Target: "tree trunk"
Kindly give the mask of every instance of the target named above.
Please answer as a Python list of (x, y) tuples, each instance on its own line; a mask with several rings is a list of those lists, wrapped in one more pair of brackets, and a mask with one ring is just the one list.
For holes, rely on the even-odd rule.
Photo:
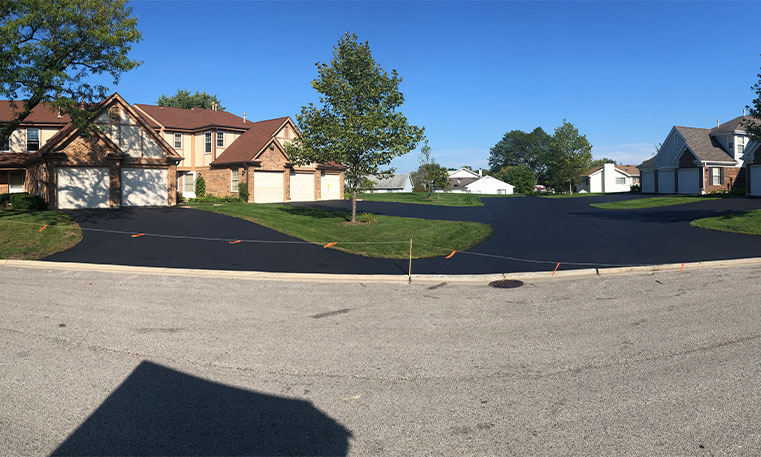
[(569, 194), (571, 194), (572, 196), (573, 192), (572, 185), (572, 181), (569, 181)]
[(351, 222), (352, 224), (356, 222), (356, 197), (357, 193), (355, 188), (352, 191), (352, 211)]
[(427, 198), (431, 198), (432, 197), (433, 187), (433, 183), (431, 182), (429, 182), (428, 190), (428, 194)]

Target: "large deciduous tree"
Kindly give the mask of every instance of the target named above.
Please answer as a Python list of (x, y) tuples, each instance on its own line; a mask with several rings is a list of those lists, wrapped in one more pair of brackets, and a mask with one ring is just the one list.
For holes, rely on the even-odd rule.
[(616, 165), (617, 161), (613, 159), (603, 158), (599, 159), (597, 159), (592, 161), (590, 165), (591, 167), (602, 166), (607, 163), (610, 163)]
[(419, 167), (417, 172), (413, 173), (413, 182), (416, 184), (424, 184), (428, 192), (428, 198), (430, 198), (434, 188), (445, 189), (447, 185), (448, 177), (447, 169), (435, 162), (432, 151), (426, 140), (419, 154)]
[(110, 89), (102, 81), (104, 76), (110, 76), (115, 86), (123, 73), (138, 66), (141, 62), (128, 58), (132, 45), (142, 38), (137, 28), (137, 19), (132, 16), (132, 9), (126, 5), (126, 0), (0, 0), (0, 96), (11, 100), (16, 113), (14, 118), (4, 124), (0, 132), (0, 140), (5, 140), (29, 115), (34, 108), (43, 102), (48, 102), (53, 108), (69, 115), (76, 126), (83, 129), (90, 125), (91, 113), (86, 109), (88, 105), (105, 97)]
[(534, 185), (545, 178), (550, 164), (549, 155), (551, 137), (539, 126), (530, 133), (518, 130), (508, 131), (499, 142), (490, 149), (489, 163), (491, 170), (495, 172), (507, 166), (525, 165), (534, 173)]
[(179, 89), (175, 95), (169, 96), (162, 94), (157, 101), (158, 106), (162, 106), (189, 109), (193, 108), (214, 109), (221, 111), (225, 110), (218, 98), (216, 94), (209, 94), (205, 92), (200, 92), (196, 91), (193, 95), (187, 90)]
[(578, 181), (579, 177), (589, 169), (592, 161), (591, 151), (592, 147), (585, 135), (580, 135), (578, 129), (565, 119), (560, 127), (556, 128), (551, 141), (551, 155), (549, 172), (553, 177), (553, 182), (567, 184), (569, 193), (573, 193), (573, 185)]
[(751, 139), (757, 142), (761, 142), (761, 72), (756, 76), (760, 79), (751, 88), (755, 95), (751, 105), (747, 106), (751, 118), (744, 121), (744, 126)]
[(508, 166), (503, 167), (493, 174), (498, 179), (514, 186), (514, 191), (517, 193), (532, 193), (535, 189), (535, 174), (529, 167), (524, 164), (518, 164), (520, 165)]
[(318, 107), (312, 103), (304, 107), (296, 117), (302, 135), (287, 146), (290, 157), (296, 164), (337, 162), (345, 166), (345, 183), (352, 196), (352, 223), (356, 222), (356, 195), (367, 175), (388, 175), (388, 170), (381, 171), (380, 167), (387, 166), (393, 158), (407, 153), (414, 149), (424, 136), (423, 128), (409, 124), (406, 118), (398, 109), (404, 102), (403, 94), (398, 89), (402, 80), (394, 69), (389, 75), (373, 58), (367, 42), (359, 43), (355, 34), (346, 33), (339, 41), (329, 63), (317, 63), (318, 78), (312, 81), (312, 87), (320, 94)]

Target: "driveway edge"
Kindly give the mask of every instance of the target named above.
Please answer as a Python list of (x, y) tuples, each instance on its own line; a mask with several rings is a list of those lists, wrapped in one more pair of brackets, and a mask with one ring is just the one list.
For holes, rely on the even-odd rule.
[[(64, 262), (0, 259), (0, 267), (10, 267), (53, 270), (90, 271), (117, 273), (231, 279), (307, 282), (362, 282), (405, 283), (409, 282), (408, 275), (336, 274), (314, 273), (281, 273), (249, 271), (214, 270), (134, 266)], [(633, 274), (643, 274), (659, 272), (678, 272), (687, 273), (691, 270), (698, 269), (761, 265), (761, 258), (746, 258), (725, 260), (653, 265), (633, 267), (595, 268), (584, 269), (534, 272), (462, 275), (412, 275), (412, 282), (478, 283), (482, 284), (501, 279), (540, 280), (583, 278), (597, 276), (606, 277)]]

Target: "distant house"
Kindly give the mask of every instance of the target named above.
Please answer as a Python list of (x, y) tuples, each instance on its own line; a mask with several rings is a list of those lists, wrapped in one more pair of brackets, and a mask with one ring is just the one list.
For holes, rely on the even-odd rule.
[(413, 192), (413, 185), (411, 177), (409, 173), (399, 174), (392, 175), (386, 178), (368, 177), (369, 181), (373, 183), (372, 189), (366, 191), (370, 193), (384, 193), (407, 192)]
[(630, 191), (632, 185), (639, 184), (640, 172), (636, 165), (615, 165), (611, 163), (607, 163), (601, 166), (594, 167), (582, 176), (582, 181), (576, 187), (577, 192), (603, 193), (622, 192), (626, 192)]
[(745, 122), (752, 119), (748, 117), (741, 116), (710, 129), (678, 126), (673, 127), (656, 155), (638, 166), (641, 172), (642, 193), (681, 194), (697, 194), (746, 187), (747, 170), (748, 160), (744, 157), (746, 149), (750, 150), (756, 147), (745, 130)]
[(497, 179), (491, 176), (485, 176), (471, 183), (466, 186), (466, 191), (470, 193), (487, 194), (497, 195), (514, 194), (514, 186)]
[(482, 171), (476, 172), (467, 168), (461, 168), (457, 170), (448, 170), (448, 190), (464, 190), (467, 185), (478, 180), (482, 177)]

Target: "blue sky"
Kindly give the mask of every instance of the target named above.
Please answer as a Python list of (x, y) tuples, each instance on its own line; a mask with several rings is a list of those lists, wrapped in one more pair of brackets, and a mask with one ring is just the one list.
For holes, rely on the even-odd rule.
[[(162, 93), (173, 94), (178, 88), (216, 93), (230, 112), (256, 120), (297, 114), (302, 106), (318, 97), (309, 84), (316, 76), (314, 63), (328, 61), (334, 45), (346, 30), (369, 42), (375, 58), (386, 70), (396, 69), (403, 78), (404, 112), (411, 123), (424, 126), (436, 159), (445, 166), (487, 167), (488, 151), (508, 130), (542, 127), (550, 133), (565, 119), (577, 126), (593, 145), (593, 155), (635, 164), (649, 157), (674, 124), (706, 128), (742, 114), (742, 108), (753, 99), (750, 87), (758, 78), (761, 49), (746, 18), (760, 17), (761, 3), (530, 2), (161, 2), (133, 1), (144, 40), (133, 48), (133, 56), (145, 64), (125, 75), (116, 90), (132, 103), (154, 103)], [(417, 155), (415, 150), (391, 163), (400, 173), (417, 169)]]

